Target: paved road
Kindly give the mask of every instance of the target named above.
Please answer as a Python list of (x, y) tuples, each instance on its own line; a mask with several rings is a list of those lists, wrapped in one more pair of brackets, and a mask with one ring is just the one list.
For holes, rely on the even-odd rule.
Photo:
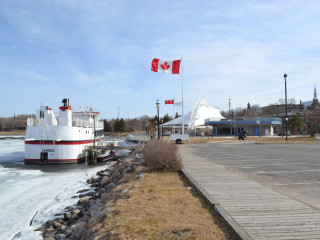
[(314, 143), (275, 144), (255, 144), (254, 142), (242, 141), (237, 142), (212, 143), (202, 144), (194, 144), (191, 149), (194, 153), (218, 164), (224, 165), (237, 171), (248, 177), (288, 195), (312, 205), (320, 209), (320, 143)]

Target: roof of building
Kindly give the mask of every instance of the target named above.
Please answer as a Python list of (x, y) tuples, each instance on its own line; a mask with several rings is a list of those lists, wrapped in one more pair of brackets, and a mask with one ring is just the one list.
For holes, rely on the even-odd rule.
[[(194, 129), (194, 127), (203, 126), (205, 125), (205, 119), (209, 119), (207, 118), (213, 119), (217, 121), (220, 121), (221, 119), (225, 119), (225, 117), (223, 117), (218, 109), (212, 107), (208, 104), (206, 100), (203, 99), (196, 102), (192, 111), (185, 114), (184, 117), (184, 126), (189, 128), (190, 129)], [(177, 126), (182, 125), (182, 116), (180, 116), (180, 117), (163, 124), (161, 125), (164, 126), (170, 127), (175, 125)]]

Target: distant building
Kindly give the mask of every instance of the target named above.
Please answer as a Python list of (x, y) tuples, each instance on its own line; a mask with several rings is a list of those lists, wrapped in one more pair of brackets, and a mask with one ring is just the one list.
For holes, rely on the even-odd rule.
[(304, 106), (309, 110), (313, 111), (319, 109), (320, 107), (319, 100), (318, 102), (316, 87), (314, 89), (314, 96), (313, 100), (308, 102), (308, 103), (312, 102), (311, 103), (309, 106), (307, 105)]
[[(301, 100), (299, 104), (287, 104), (287, 112), (289, 117), (291, 116), (298, 115), (302, 115), (306, 112), (311, 111), (313, 111), (317, 109), (320, 109), (320, 104), (317, 97), (317, 92), (315, 87), (314, 90), (314, 96), (313, 100), (302, 102)], [(285, 115), (285, 109), (286, 105), (284, 104), (274, 104), (261, 108), (261, 114), (264, 116), (280, 117), (284, 117)]]
[[(286, 105), (284, 104), (281, 104), (277, 105), (271, 105), (264, 107), (261, 108), (261, 112), (263, 116), (282, 117), (284, 118), (286, 110), (285, 112)], [(295, 114), (303, 113), (305, 108), (303, 104), (301, 103), (299, 104), (287, 104), (287, 110), (288, 116), (297, 115)]]
[(238, 136), (242, 131), (246, 130), (249, 136), (270, 136), (274, 135), (276, 129), (277, 132), (283, 121), (279, 118), (277, 118), (253, 117), (255, 118), (236, 118), (231, 120), (225, 119), (220, 121), (216, 121), (213, 119), (206, 119), (205, 124), (213, 127), (213, 136)]

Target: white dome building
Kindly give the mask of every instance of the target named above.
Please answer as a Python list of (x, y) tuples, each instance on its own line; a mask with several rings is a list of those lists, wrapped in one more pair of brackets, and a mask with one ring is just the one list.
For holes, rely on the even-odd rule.
[[(198, 100), (195, 104), (192, 111), (185, 114), (184, 117), (184, 125), (185, 133), (189, 133), (191, 134), (195, 133), (196, 129), (200, 128), (204, 130), (209, 128), (212, 129), (212, 127), (210, 126), (206, 126), (205, 123), (205, 119), (208, 119), (216, 121), (220, 121), (222, 119), (226, 119), (221, 114), (219, 110), (210, 106), (209, 105), (206, 100), (202, 99), (203, 100)], [(180, 116), (180, 117), (173, 120), (160, 125), (160, 128), (167, 129), (172, 129), (172, 132), (181, 132), (182, 126), (182, 116)]]

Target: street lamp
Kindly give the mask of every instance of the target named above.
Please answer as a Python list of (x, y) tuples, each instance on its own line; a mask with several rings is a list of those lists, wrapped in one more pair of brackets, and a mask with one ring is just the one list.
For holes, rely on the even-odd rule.
[(288, 123), (287, 108), (287, 86), (286, 81), (287, 75), (285, 72), (284, 76), (285, 82), (285, 108), (286, 116), (285, 114), (286, 128), (286, 141), (288, 141)]
[(157, 100), (156, 105), (158, 118), (157, 122), (158, 132), (158, 139), (160, 139), (160, 135), (159, 122), (159, 114), (160, 102), (161, 101)]

